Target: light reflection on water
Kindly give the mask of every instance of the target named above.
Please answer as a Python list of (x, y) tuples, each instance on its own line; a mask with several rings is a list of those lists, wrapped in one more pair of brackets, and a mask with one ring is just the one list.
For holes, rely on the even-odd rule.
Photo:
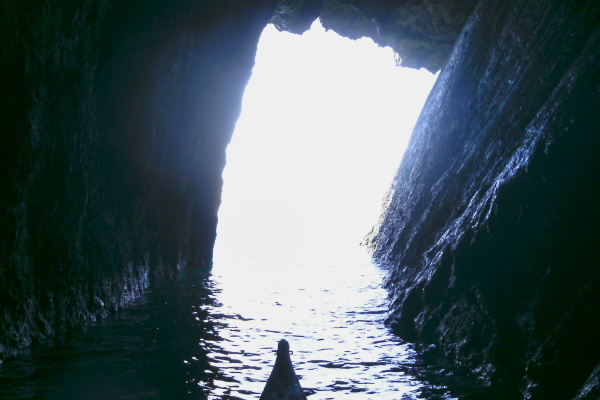
[(449, 399), (448, 390), (425, 384), (414, 376), (414, 352), (388, 331), (382, 324), (386, 308), (386, 295), (380, 284), (383, 272), (369, 263), (364, 256), (346, 262), (323, 264), (317, 262), (274, 269), (258, 259), (249, 259), (226, 265), (216, 265), (211, 277), (200, 271), (188, 271), (176, 282), (165, 283), (119, 313), (56, 345), (39, 348), (0, 364), (0, 399), (175, 399), (179, 398), (236, 399), (258, 399), (274, 362), (277, 340), (287, 338), (293, 351), (292, 359), (303, 386), (314, 400), (341, 399)]
[(324, 264), (315, 263), (279, 268), (264, 264), (258, 259), (251, 259), (223, 268), (215, 267), (215, 282), (223, 289), (219, 295), (220, 303), (210, 311), (239, 316), (230, 320), (228, 328), (220, 330), (221, 349), (238, 354), (247, 368), (239, 368), (226, 362), (217, 364), (221, 368), (230, 370), (230, 375), (240, 384), (223, 386), (250, 392), (255, 396), (262, 390), (274, 359), (273, 349), (279, 339), (287, 338), (294, 353), (292, 358), (303, 387), (313, 394), (312, 399), (387, 399), (416, 398), (424, 385), (401, 371), (397, 364), (409, 362), (413, 353), (386, 329), (382, 323), (386, 310), (386, 294), (381, 285), (383, 272), (369, 262), (365, 254), (341, 264)]

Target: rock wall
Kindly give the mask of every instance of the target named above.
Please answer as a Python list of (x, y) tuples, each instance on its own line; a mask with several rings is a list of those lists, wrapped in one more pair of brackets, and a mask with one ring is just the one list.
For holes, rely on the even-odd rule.
[(188, 263), (210, 266), (226, 147), (239, 113), (242, 95), (253, 65), (259, 35), (272, 16), (274, 6), (267, 1), (216, 1), (52, 0), (47, 2), (11, 0), (3, 2), (1, 15), (2, 143), (0, 150), (3, 164), (0, 217), (0, 355), (10, 355), (20, 348), (59, 335), (106, 314), (140, 294), (152, 280), (171, 275)]
[(393, 300), (389, 322), (398, 334), (410, 341), (436, 344), (443, 361), (465, 369), (493, 387), (494, 398), (562, 399), (599, 397), (600, 328), (600, 246), (598, 198), (600, 194), (599, 79), (599, 5), (584, 1), (511, 1), (505, 2), (481, 1), (465, 27), (424, 108), (391, 189), (381, 222), (369, 238), (376, 259), (390, 270), (388, 285)]
[(379, 45), (391, 47), (398, 55), (398, 63), (405, 67), (416, 68), (425, 68), (434, 73), (441, 69), (448, 58), (458, 35), (462, 29), (476, 2), (475, 0), (455, 0), (451, 1), (429, 0), (405, 0), (396, 2), (360, 0), (281, 0), (272, 21), (278, 29), (298, 33), (306, 31), (318, 16), (323, 26), (351, 39), (370, 37)]

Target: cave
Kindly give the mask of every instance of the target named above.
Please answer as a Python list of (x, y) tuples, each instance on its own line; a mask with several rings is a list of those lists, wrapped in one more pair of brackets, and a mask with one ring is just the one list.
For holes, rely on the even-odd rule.
[(172, 1), (53, 0), (45, 2), (7, 0), (0, 18), (3, 127), (0, 226), (0, 353), (3, 358), (78, 329), (129, 303), (155, 282), (168, 280), (187, 268), (211, 268), (227, 146), (240, 112), (242, 94), (252, 71), (258, 38), (270, 21), (279, 29), (301, 34), (318, 17), (326, 28), (350, 38), (371, 37), (377, 44), (393, 48), (401, 65), (440, 73), (418, 121), (377, 225), (365, 240), (377, 262), (388, 270), (386, 284), (391, 301), (387, 323), (400, 338), (434, 347), (437, 361), (470, 373), (502, 399), (595, 399), (600, 394), (600, 338), (599, 185), (599, 5), (591, 1), (395, 1), (328, 0)]

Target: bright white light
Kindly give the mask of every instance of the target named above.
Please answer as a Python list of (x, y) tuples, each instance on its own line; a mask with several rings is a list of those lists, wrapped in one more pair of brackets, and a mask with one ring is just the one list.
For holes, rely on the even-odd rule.
[(380, 48), (369, 39), (353, 41), (325, 31), (318, 21), (302, 36), (277, 31), (272, 25), (267, 26), (260, 39), (254, 70), (244, 95), (242, 112), (227, 152), (227, 164), (224, 174), (223, 200), (219, 214), (218, 236), (215, 248), (215, 267), (227, 259), (243, 260), (253, 256), (282, 263), (304, 263), (316, 257), (323, 261), (337, 258), (357, 246), (379, 216), (382, 199), (400, 162), (418, 115), (436, 77), (428, 72), (397, 67), (391, 48)]

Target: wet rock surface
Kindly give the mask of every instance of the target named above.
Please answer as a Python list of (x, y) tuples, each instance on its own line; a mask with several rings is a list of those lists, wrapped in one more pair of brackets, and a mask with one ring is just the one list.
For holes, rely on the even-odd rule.
[(370, 37), (381, 46), (390, 46), (398, 55), (401, 66), (413, 68), (425, 68), (434, 73), (441, 69), (451, 53), (454, 43), (472, 10), (476, 2), (471, 0), (455, 1), (403, 1), (393, 4), (389, 2), (372, 2), (361, 0), (342, 1), (334, 0), (326, 0), (320, 18), (325, 29), (332, 29), (341, 35), (351, 38)]
[(148, 2), (99, 0), (57, 1), (8, 1), (3, 3), (2, 21), (2, 121), (7, 130), (2, 132), (1, 156), (3, 160), (0, 218), (0, 354), (7, 354), (71, 330), (105, 315), (140, 295), (152, 280), (172, 276), (186, 264), (210, 266), (226, 146), (238, 115), (243, 91), (250, 75), (259, 34), (272, 16), (273, 6), (261, 1), (245, 2), (243, 6), (235, 2), (155, 1)]
[(273, 20), (278, 29), (298, 33), (307, 30), (314, 19), (319, 17), (325, 29), (331, 29), (343, 36), (353, 39), (369, 37), (381, 46), (390, 46), (398, 55), (398, 61), (402, 66), (414, 68), (425, 68), (434, 73), (441, 69), (449, 56), (455, 41), (472, 10), (476, 2), (472, 0), (444, 1), (425, 1), (413, 0), (396, 2), (353, 0), (315, 0), (309, 1), (285, 0), (280, 2)]
[(451, 59), (442, 71), (425, 106), (392, 187), (381, 223), (370, 238), (376, 259), (390, 268), (388, 283), (394, 305), (388, 322), (407, 340), (437, 344), (443, 361), (462, 366), (492, 385), (507, 398), (573, 398), (592, 389), (600, 356), (598, 345), (600, 293), (597, 198), (600, 193), (598, 153), (598, 67), (599, 55), (598, 6), (585, 2), (484, 2), (480, 2), (456, 45)]

